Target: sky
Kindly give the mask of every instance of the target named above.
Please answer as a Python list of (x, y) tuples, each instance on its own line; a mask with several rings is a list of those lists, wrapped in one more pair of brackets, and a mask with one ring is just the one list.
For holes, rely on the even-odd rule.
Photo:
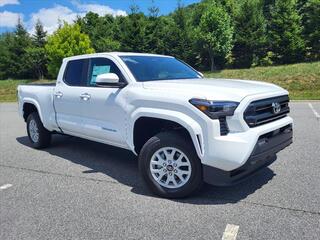
[[(0, 0), (0, 32), (13, 31), (17, 22), (19, 17), (23, 22), (29, 33), (33, 32), (35, 22), (39, 19), (42, 23), (46, 31), (50, 34), (58, 27), (58, 20), (66, 21), (70, 23), (77, 17), (77, 15), (83, 16), (90, 11), (94, 12), (102, 16), (106, 14), (111, 14), (115, 16), (120, 15), (127, 15), (130, 11), (130, 5), (137, 4), (142, 12), (147, 13), (150, 6), (152, 6), (152, 0)], [(177, 0), (154, 0), (154, 5), (159, 7), (160, 11), (160, 14), (167, 14), (173, 11), (177, 6)], [(182, 4), (186, 6), (193, 3), (200, 2), (200, 0), (181, 0)]]

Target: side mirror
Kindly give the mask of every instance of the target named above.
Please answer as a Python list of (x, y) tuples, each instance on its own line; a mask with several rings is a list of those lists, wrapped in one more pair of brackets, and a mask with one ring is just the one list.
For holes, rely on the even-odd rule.
[(101, 74), (96, 77), (96, 81), (95, 81), (97, 85), (105, 85), (114, 84), (119, 82), (119, 76), (118, 78), (117, 74), (113, 73), (104, 73), (106, 74)]
[(96, 81), (95, 82), (96, 86), (105, 87), (109, 87), (122, 88), (126, 86), (128, 84), (124, 82), (120, 82), (119, 79), (118, 75), (114, 73), (104, 73), (106, 74), (101, 74), (96, 77)]
[(203, 73), (198, 71), (198, 74), (202, 77), (204, 77), (204, 74)]

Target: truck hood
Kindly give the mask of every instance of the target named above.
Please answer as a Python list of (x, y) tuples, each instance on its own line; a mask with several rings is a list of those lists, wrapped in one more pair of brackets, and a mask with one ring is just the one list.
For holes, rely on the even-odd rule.
[(163, 91), (167, 94), (181, 93), (187, 95), (186, 97), (193, 98), (202, 98), (210, 100), (224, 100), (235, 101), (240, 102), (245, 96), (267, 93), (282, 92), (282, 94), (286, 94), (285, 90), (278, 86), (273, 84), (255, 81), (248, 80), (226, 79), (182, 79), (180, 80), (171, 80), (149, 81), (143, 83), (144, 88)]

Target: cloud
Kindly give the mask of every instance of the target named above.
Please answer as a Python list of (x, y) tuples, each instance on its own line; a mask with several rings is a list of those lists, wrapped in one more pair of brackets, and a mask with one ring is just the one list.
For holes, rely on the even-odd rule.
[(78, 1), (72, 1), (72, 4), (75, 6), (76, 10), (71, 10), (70, 8), (60, 5), (56, 5), (51, 8), (42, 8), (37, 12), (30, 14), (30, 19), (27, 23), (27, 28), (30, 33), (34, 32), (34, 26), (38, 19), (40, 20), (43, 25), (45, 30), (50, 34), (54, 32), (59, 26), (59, 21), (65, 21), (71, 24), (75, 20), (77, 16), (83, 17), (86, 13), (90, 11), (96, 13), (101, 16), (108, 14), (115, 16), (120, 16), (118, 15), (126, 16), (127, 14), (124, 10), (113, 9), (107, 5), (93, 4), (82, 4)]
[(0, 7), (11, 4), (12, 5), (19, 5), (20, 4), (19, 0), (0, 0)]
[(33, 32), (35, 24), (37, 21), (39, 19), (43, 25), (45, 30), (49, 33), (53, 32), (57, 29), (59, 25), (59, 21), (65, 21), (69, 23), (72, 23), (76, 18), (78, 14), (67, 7), (59, 5), (54, 6), (56, 7), (50, 8), (43, 8), (38, 11), (39, 12), (33, 13), (31, 14), (30, 19), (27, 23), (28, 28), (29, 32)]
[(88, 12), (90, 11), (96, 13), (101, 16), (103, 16), (107, 14), (110, 14), (114, 16), (126, 16), (127, 14), (125, 11), (117, 9), (113, 9), (110, 7), (106, 5), (96, 4), (82, 4), (78, 1), (73, 0), (72, 3), (77, 9), (83, 13), (84, 12)]
[(5, 12), (0, 12), (0, 27), (5, 27), (12, 28), (16, 26), (18, 22), (19, 16), (21, 20), (22, 18), (23, 20), (23, 15), (18, 13), (8, 12), (10, 11), (3, 11)]

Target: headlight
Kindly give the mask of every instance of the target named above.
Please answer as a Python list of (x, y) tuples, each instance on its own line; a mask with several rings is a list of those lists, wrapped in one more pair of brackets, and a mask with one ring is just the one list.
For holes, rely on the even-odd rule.
[(212, 119), (217, 119), (221, 117), (229, 116), (233, 115), (235, 110), (239, 104), (238, 102), (228, 101), (212, 101), (201, 99), (190, 99), (189, 102), (203, 112)]

